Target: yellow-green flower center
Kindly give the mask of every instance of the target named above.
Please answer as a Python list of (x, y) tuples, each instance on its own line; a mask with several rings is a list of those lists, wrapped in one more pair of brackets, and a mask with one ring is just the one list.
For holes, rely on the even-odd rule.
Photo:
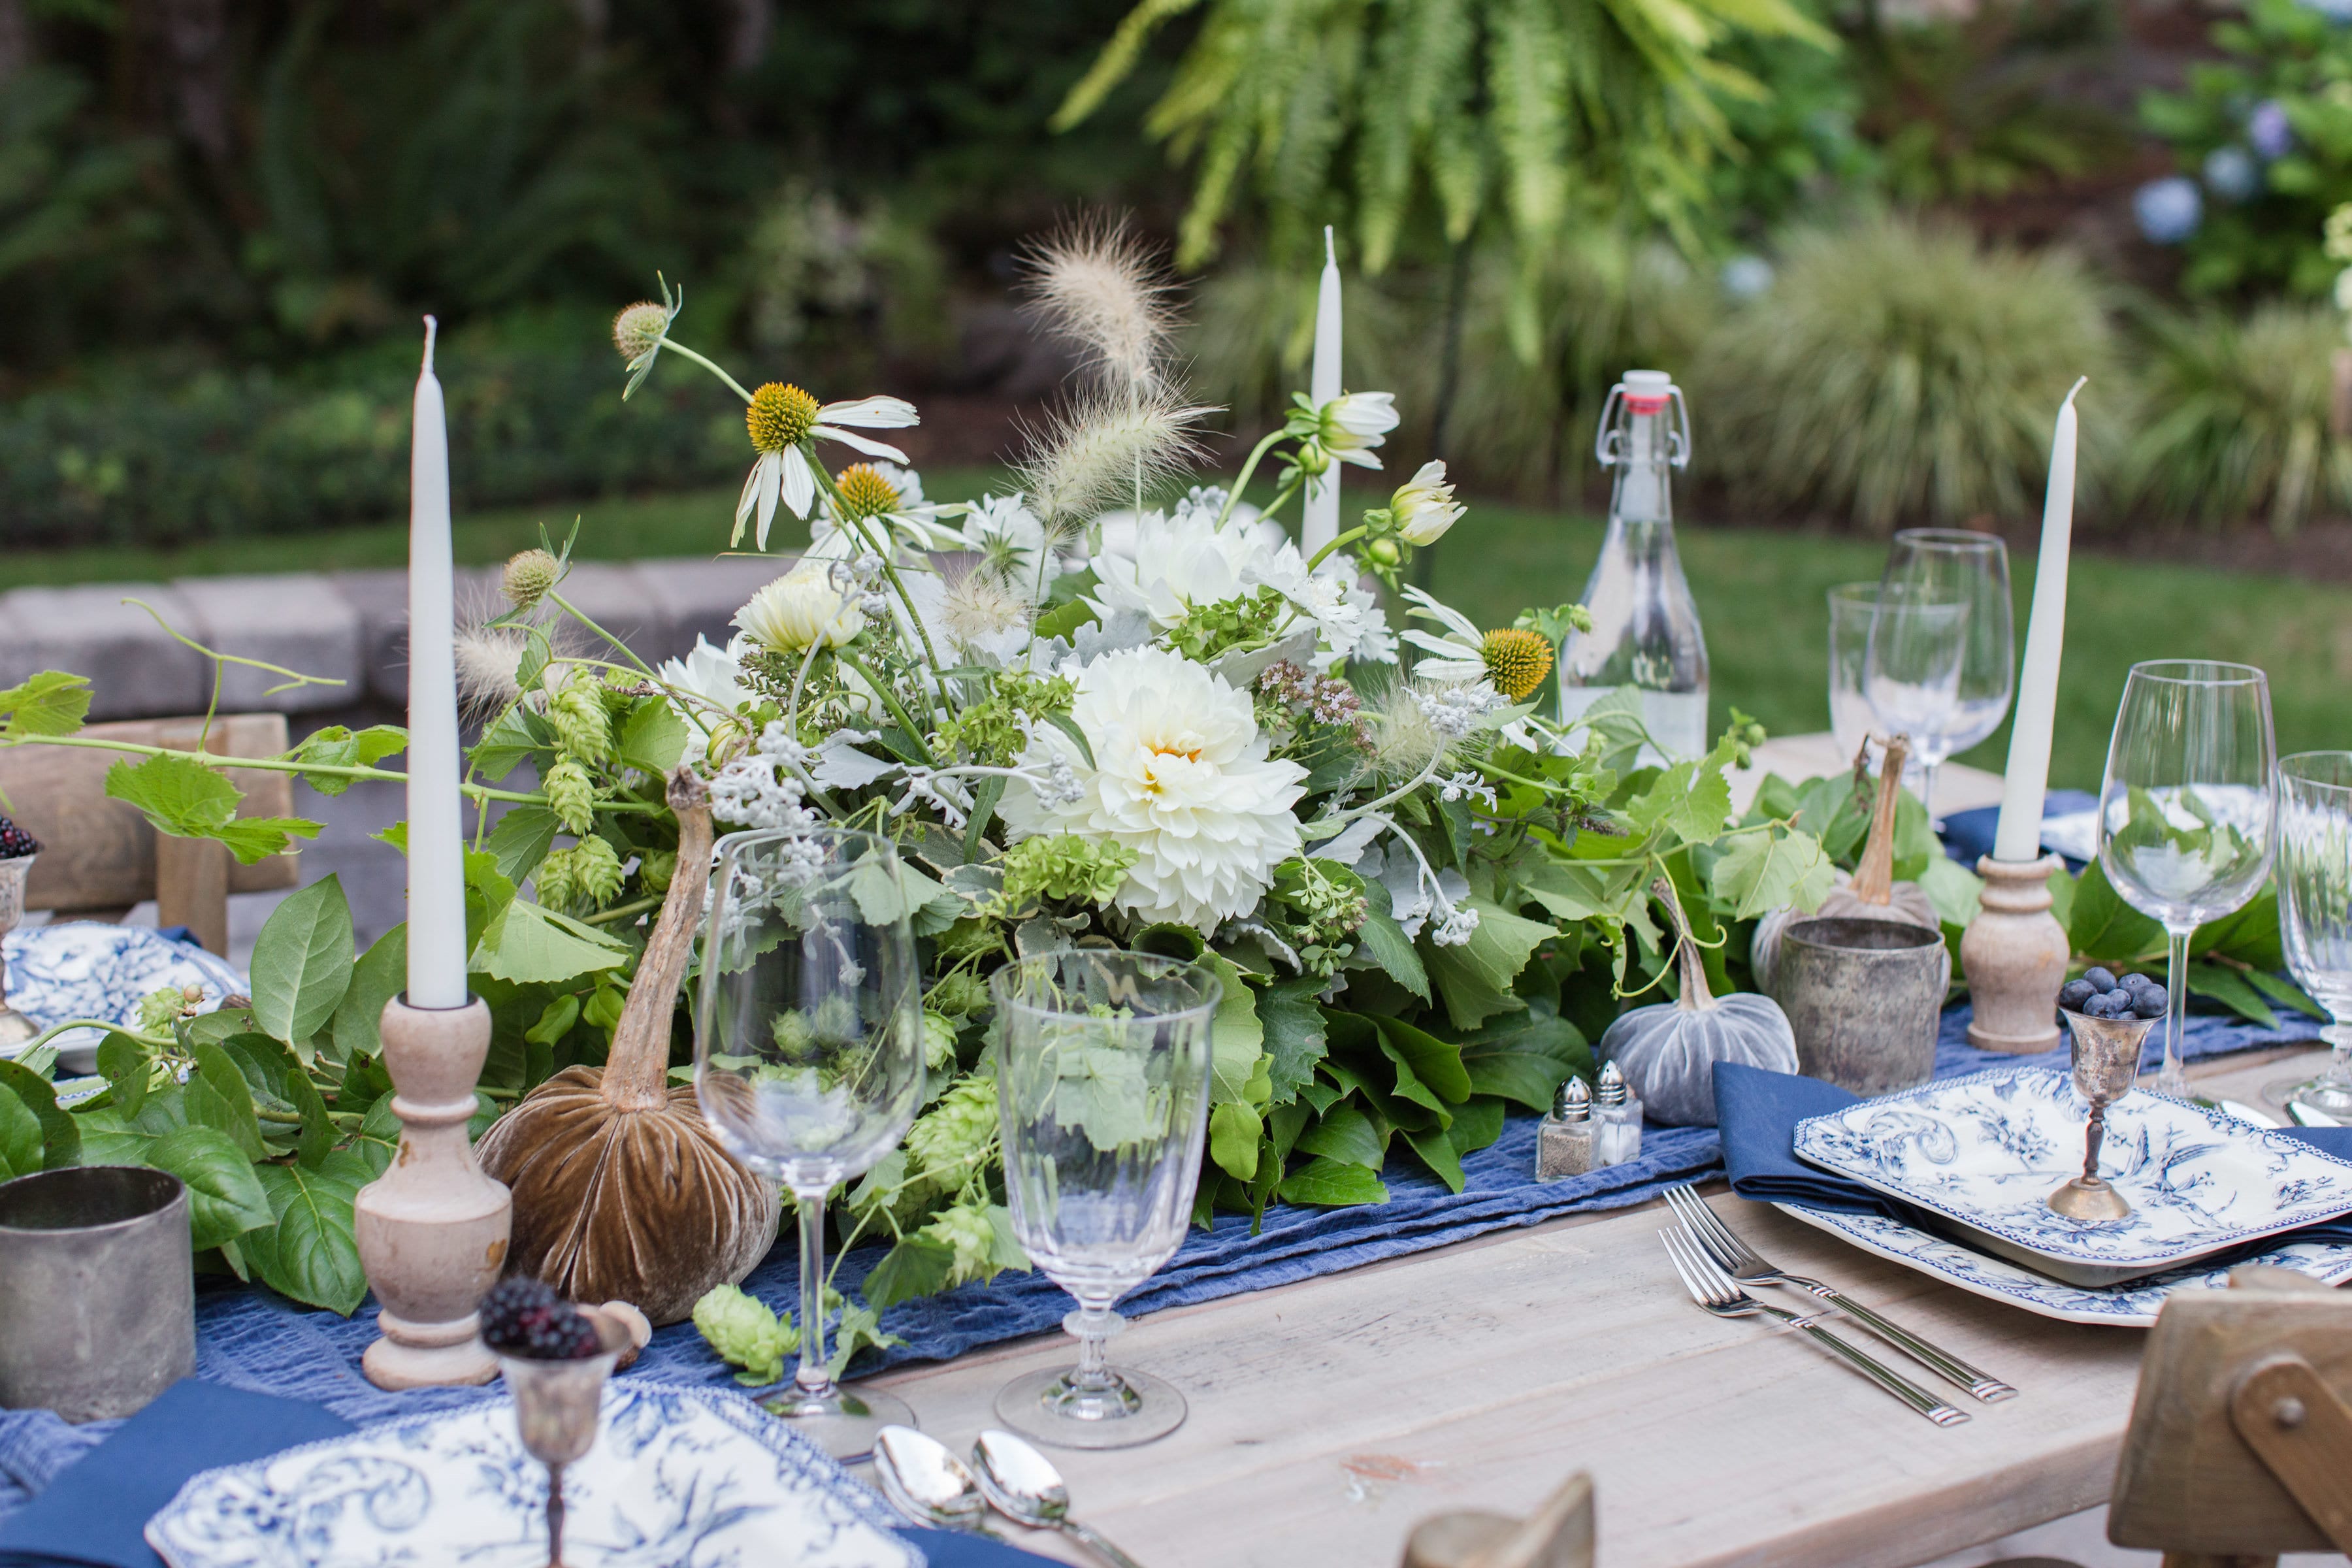
[(770, 383), (758, 387), (747, 410), (747, 427), (754, 447), (763, 453), (781, 453), (802, 442), (817, 421), (820, 407), (816, 398), (795, 385)]
[(1515, 628), (1500, 628), (1486, 633), (1481, 650), (1489, 679), (1497, 690), (1515, 702), (1524, 700), (1539, 686), (1553, 666), (1554, 653), (1549, 642), (1535, 631)]
[(670, 321), (670, 314), (663, 306), (648, 302), (638, 302), (624, 309), (614, 318), (613, 335), (616, 347), (625, 361), (634, 362), (661, 342)]
[(871, 465), (860, 463), (847, 468), (837, 476), (835, 481), (841, 509), (848, 520), (858, 521), (892, 512), (898, 509), (899, 496), (895, 487)]

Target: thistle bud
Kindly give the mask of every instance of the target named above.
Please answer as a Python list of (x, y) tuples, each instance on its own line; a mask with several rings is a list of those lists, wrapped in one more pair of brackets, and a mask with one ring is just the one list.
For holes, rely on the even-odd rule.
[(555, 586), (562, 574), (562, 566), (555, 557), (544, 550), (533, 549), (520, 552), (510, 558), (503, 570), (502, 586), (505, 596), (517, 610), (530, 610)]

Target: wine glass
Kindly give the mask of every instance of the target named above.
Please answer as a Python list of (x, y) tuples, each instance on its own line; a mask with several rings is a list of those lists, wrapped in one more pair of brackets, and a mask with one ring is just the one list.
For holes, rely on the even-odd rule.
[(1891, 544), (1882, 586), (1907, 588), (1925, 600), (1965, 604), (1965, 646), (1955, 699), (1936, 729), (1911, 731), (1914, 759), (1921, 771), (1923, 801), (1933, 823), (1935, 774), (1942, 763), (1987, 739), (1999, 728), (2012, 700), (2015, 675), (2013, 610), (2006, 547), (1998, 536), (1968, 530), (1916, 529), (1898, 531)]
[[(1969, 605), (1910, 584), (1881, 584), (1877, 605), (1871, 610), (1864, 658), (1864, 695), (1879, 733), (1909, 736), (1914, 757), (1926, 743), (1920, 737), (1943, 731), (1958, 700), (1965, 649)], [(1923, 802), (1932, 806), (1933, 766), (1923, 770)]]
[(2274, 741), (2266, 676), (2251, 665), (2169, 659), (2136, 664), (2129, 672), (2112, 736), (2101, 791), (2098, 855), (2107, 879), (2128, 904), (2163, 924), (2168, 935), (2168, 1015), (2158, 1092), (2186, 1098), (2189, 1090), (2179, 1058), (2185, 1023), (2189, 940), (2199, 924), (2239, 909), (2260, 889), (2271, 868), (2274, 833)]
[(1838, 584), (1826, 591), (1830, 615), (1828, 691), (1832, 732), (1841, 757), (1852, 759), (1874, 737), (1874, 721), (1865, 689), (1865, 669), (1870, 626), (1880, 597), (1880, 583), (1874, 581)]
[(702, 1112), (730, 1153), (791, 1189), (799, 1212), (801, 1281), (799, 1365), (792, 1386), (765, 1406), (844, 1461), (866, 1455), (880, 1426), (914, 1424), (908, 1406), (889, 1394), (838, 1386), (826, 1369), (823, 1264), (826, 1194), (836, 1184), (866, 1171), (897, 1144), (913, 1121), (925, 1082), (919, 981), (901, 865), (889, 841), (862, 832), (821, 828), (738, 833), (721, 839), (696, 1016), (696, 1091)]
[(1221, 995), (1221, 984), (1205, 966), (1103, 948), (1033, 956), (999, 970), (990, 980), (1001, 1034), (998, 1090), (1007, 1203), (1015, 1236), (1037, 1267), (1080, 1304), (1062, 1325), (1082, 1346), (1075, 1369), (1026, 1373), (999, 1392), (995, 1410), (1008, 1427), (1049, 1444), (1097, 1450), (1148, 1442), (1174, 1429), (1187, 1415), (1184, 1397), (1163, 1379), (1108, 1365), (1103, 1342), (1124, 1325), (1111, 1305), (1160, 1268), (1176, 1250), (1191, 1220), (1205, 1133), (1212, 1057), (1211, 1022)]
[(2330, 1015), (2331, 1024), (2323, 1033), (2334, 1053), (2319, 1077), (2274, 1082), (2264, 1092), (2277, 1105), (2299, 1102), (2340, 1119), (2352, 1119), (2352, 752), (2298, 752), (2278, 764), (2279, 789), (2276, 868), (2281, 931), (2288, 963), (2296, 981)]

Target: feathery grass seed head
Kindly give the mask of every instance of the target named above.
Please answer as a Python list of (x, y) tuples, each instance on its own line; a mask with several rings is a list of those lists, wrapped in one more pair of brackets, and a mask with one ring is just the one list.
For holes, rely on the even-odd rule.
[(1088, 369), (1111, 387), (1136, 394), (1158, 389), (1166, 382), (1171, 341), (1179, 319), (1170, 300), (1176, 289), (1155, 256), (1124, 219), (1094, 219), (1066, 226), (1033, 247), (1024, 258), (1034, 310), (1049, 331), (1077, 346), (1086, 356)]
[(1032, 434), (1031, 451), (1019, 467), (1022, 487), (1037, 516), (1056, 537), (1066, 537), (1114, 500), (1153, 486), (1180, 472), (1202, 452), (1194, 437), (1199, 421), (1213, 409), (1184, 404), (1169, 394), (1157, 392), (1130, 399), (1098, 393), (1086, 395), (1054, 417), (1044, 431)]

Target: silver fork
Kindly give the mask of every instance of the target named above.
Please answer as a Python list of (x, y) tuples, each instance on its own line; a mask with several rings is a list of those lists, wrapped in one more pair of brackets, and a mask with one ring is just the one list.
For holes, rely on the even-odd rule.
[(1739, 1283), (1780, 1285), (1806, 1291), (1826, 1302), (1921, 1364), (1987, 1404), (2016, 1397), (2017, 1389), (1985, 1373), (1890, 1321), (1822, 1281), (1779, 1270), (1728, 1228), (1691, 1186), (1668, 1187), (1664, 1194), (1669, 1206), (1714, 1262)]
[(1713, 1264), (1688, 1233), (1678, 1227), (1659, 1233), (1674, 1266), (1692, 1298), (1709, 1312), (1721, 1317), (1769, 1316), (1795, 1328), (1937, 1426), (1948, 1426), (1970, 1420), (1969, 1415), (1947, 1404), (1887, 1368), (1812, 1321), (1765, 1304), (1749, 1296)]

